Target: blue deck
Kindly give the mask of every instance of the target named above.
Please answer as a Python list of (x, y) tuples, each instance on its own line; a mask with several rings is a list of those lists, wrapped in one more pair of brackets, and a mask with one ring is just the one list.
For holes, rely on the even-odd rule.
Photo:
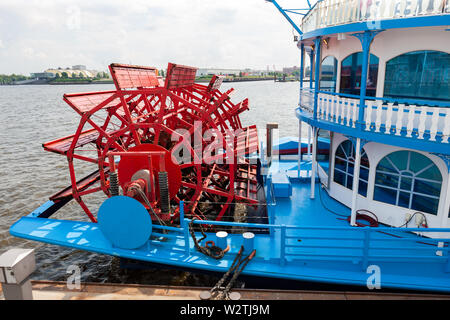
[[(246, 268), (244, 274), (258, 276), (365, 286), (368, 278), (367, 267), (376, 264), (381, 270), (381, 287), (441, 291), (450, 292), (450, 280), (448, 252), (448, 239), (429, 239), (398, 228), (368, 228), (350, 227), (345, 219), (332, 213), (327, 209), (349, 216), (350, 210), (330, 197), (325, 190), (320, 190), (320, 184), (316, 184), (316, 199), (310, 200), (310, 184), (305, 179), (292, 179), (292, 196), (288, 198), (277, 198), (268, 207), (271, 234), (257, 234), (255, 240), (256, 256)], [(231, 264), (242, 243), (242, 236), (238, 234), (229, 235), (228, 239), (231, 249), (222, 260), (218, 261), (203, 255), (194, 249), (194, 245), (186, 228), (171, 228), (168, 234), (159, 234), (155, 224), (151, 240), (144, 246), (135, 250), (126, 250), (113, 247), (94, 223), (59, 220), (33, 217), (33, 213), (15, 223), (10, 229), (11, 235), (32, 240), (132, 259), (182, 267), (220, 272), (225, 272)], [(279, 171), (290, 170), (296, 166), (296, 162), (281, 162)], [(445, 242), (445, 248), (436, 247), (439, 240)], [(207, 240), (215, 240), (215, 235), (209, 234)], [(432, 229), (425, 229), (428, 231), (439, 231)], [(253, 226), (261, 228), (262, 224)], [(215, 224), (231, 224), (224, 222)], [(450, 230), (438, 229), (442, 232)], [(166, 239), (157, 238), (162, 236)]]

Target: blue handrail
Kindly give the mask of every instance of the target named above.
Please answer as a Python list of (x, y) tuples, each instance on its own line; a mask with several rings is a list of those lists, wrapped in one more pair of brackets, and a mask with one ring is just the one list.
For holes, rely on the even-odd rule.
[[(367, 227), (333, 226), (303, 226), (249, 223), (243, 223), (222, 221), (200, 220), (195, 220), (193, 224), (204, 224), (220, 226), (231, 226), (253, 228), (275, 229), (280, 231), (280, 240), (279, 244), (280, 248), (279, 262), (282, 266), (286, 263), (288, 256), (291, 260), (297, 258), (303, 260), (330, 260), (359, 261), (364, 271), (367, 267), (370, 261), (390, 261), (394, 260), (405, 261), (418, 261), (425, 262), (435, 260), (446, 262), (445, 272), (450, 272), (450, 239), (444, 238), (425, 238), (411, 237), (412, 232), (433, 233), (437, 232), (442, 233), (450, 233), (450, 228), (421, 228)], [(346, 241), (350, 240), (360, 242), (351, 246), (345, 246), (333, 244), (302, 244), (288, 242), (300, 237), (303, 241), (309, 239)], [(321, 249), (355, 249), (359, 252), (341, 252), (330, 250), (324, 252), (316, 251), (313, 253), (289, 252), (288, 249), (306, 249), (304, 248)], [(360, 233), (362, 236), (358, 238), (350, 238), (343, 236), (330, 236), (326, 231), (340, 231)], [(370, 252), (373, 250), (391, 250), (396, 251), (405, 250), (418, 251), (417, 254), (374, 254)], [(300, 235), (296, 237), (286, 234), (291, 230), (319, 231), (317, 236), (307, 236)], [(422, 246), (413, 247), (395, 246), (395, 243), (404, 243), (406, 242), (413, 242), (420, 243)], [(371, 235), (375, 233), (385, 233), (397, 236), (392, 238), (375, 238)], [(390, 245), (373, 245), (378, 241), (386, 242)], [(187, 240), (188, 238), (188, 228), (183, 228)], [(186, 251), (189, 250), (190, 242), (186, 240)], [(191, 219), (184, 219), (184, 225), (188, 225)], [(437, 255), (436, 252), (441, 252), (441, 255)], [(439, 244), (446, 244), (440, 247)]]
[(153, 223), (152, 228), (156, 228), (157, 229), (170, 231), (181, 232), (181, 228), (173, 227), (169, 226), (157, 225), (154, 224)]
[[(379, 227), (374, 228), (370, 227), (360, 227), (338, 226), (307, 226), (285, 225), (286, 229), (293, 229), (316, 230), (342, 230), (353, 231), (357, 232), (361, 230), (367, 229), (376, 232), (382, 231), (383, 232), (439, 232), (450, 233), (450, 228), (411, 228)], [(236, 222), (223, 221), (203, 220), (194, 220), (194, 224), (201, 224), (229, 226), (256, 228), (267, 228), (271, 227), (276, 228), (281, 228), (283, 225), (269, 224), (264, 224)], [(192, 220), (185, 217), (185, 222), (188, 223)], [(450, 241), (450, 239), (446, 240)]]
[[(444, 107), (450, 107), (450, 103), (447, 101), (432, 100), (414, 99), (394, 98), (384, 97), (380, 97), (364, 96), (364, 100), (380, 100), (388, 102), (399, 103), (405, 103), (411, 105), (424, 105)], [(356, 95), (340, 93), (318, 90), (318, 93), (328, 94), (330, 95), (349, 98), (360, 99), (360, 95)], [(309, 89), (310, 91), (314, 91), (314, 89)]]

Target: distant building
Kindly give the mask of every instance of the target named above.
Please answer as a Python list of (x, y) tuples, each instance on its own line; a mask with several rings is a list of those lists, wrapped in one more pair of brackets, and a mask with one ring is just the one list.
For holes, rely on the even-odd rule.
[(40, 73), (31, 73), (31, 77), (39, 80), (46, 79), (50, 79), (55, 77), (55, 74), (51, 72), (42, 72)]
[(248, 73), (248, 75), (253, 76), (267, 76), (270, 71), (260, 70), (251, 70), (247, 71)]
[(300, 69), (300, 68), (296, 66), (292, 66), (294, 67), (283, 67), (283, 68), (282, 72), (286, 74), (292, 74), (297, 71), (298, 73)]
[(240, 73), (244, 71), (240, 69), (229, 69), (209, 68), (199, 68), (197, 71), (196, 76), (217, 75), (223, 75), (227, 76), (228, 75), (232, 75), (239, 76)]
[(84, 65), (75, 65), (70, 68), (60, 68), (62, 67), (54, 68), (50, 68), (40, 73), (31, 73), (32, 77), (40, 79), (47, 79), (54, 78), (58, 76), (63, 78), (63, 73), (67, 74), (67, 78), (71, 78), (75, 77), (80, 78), (80, 77), (87, 78), (96, 78), (100, 73), (100, 77), (105, 77), (103, 76), (110, 77), (108, 72), (93, 70), (87, 70), (87, 67)]
[(197, 77), (209, 75), (239, 76), (261, 76), (268, 75), (266, 71), (257, 70), (253, 70), (248, 68), (244, 69), (230, 69), (210, 68), (199, 68), (197, 71), (196, 75)]
[(71, 69), (76, 70), (86, 70), (86, 66), (84, 65), (75, 65), (71, 67), (73, 68)]

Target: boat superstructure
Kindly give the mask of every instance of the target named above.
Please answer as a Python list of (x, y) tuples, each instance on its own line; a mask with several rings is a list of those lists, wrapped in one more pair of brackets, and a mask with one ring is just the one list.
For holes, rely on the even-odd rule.
[[(303, 19), (301, 25), (303, 32), (298, 43), (301, 53), (303, 67), (309, 54), (310, 85), (301, 84), (299, 107), (296, 112), (299, 119), (318, 130), (331, 132), (330, 170), (320, 177), (326, 180), (328, 194), (353, 210), (351, 224), (355, 224), (356, 210), (363, 209), (375, 212), (380, 222), (393, 226), (409, 226), (416, 222), (405, 223), (412, 214), (421, 213), (415, 217), (428, 227), (446, 228), (449, 221), (449, 186), (448, 171), (449, 165), (450, 101), (450, 35), (448, 28), (450, 22), (448, 1), (354, 1), (318, 1)], [(354, 182), (360, 188), (352, 188)]]
[[(450, 30), (449, 0), (409, 1), (324, 0), (306, 8), (283, 9), (277, 1), (271, 1), (300, 35), (296, 40), (300, 51), (300, 80), (300, 96), (295, 113), (299, 121), (299, 137), (271, 141), (276, 124), (268, 123), (265, 146), (258, 143), (256, 128), (242, 126), (237, 115), (248, 107), (248, 100), (232, 104), (228, 92), (220, 93), (220, 78), (213, 78), (208, 86), (195, 84), (191, 67), (170, 65), (164, 82), (151, 68), (111, 64), (110, 68), (117, 90), (110, 92), (66, 95), (65, 99), (83, 119), (76, 134), (44, 144), (45, 149), (67, 155), (69, 163), (76, 158), (97, 165), (97, 173), (80, 180), (75, 179), (75, 167), (71, 168), (72, 185), (11, 227), (10, 234), (23, 238), (130, 259), (190, 269), (227, 272), (243, 244), (246, 253), (257, 252), (242, 273), (249, 276), (389, 288), (450, 291), (449, 219), (450, 197)], [(192, 159), (174, 159), (175, 141), (171, 137), (176, 129), (184, 129), (186, 139), (196, 135), (195, 119), (209, 123), (196, 142), (209, 150), (204, 160), (195, 148), (195, 141), (190, 141), (181, 155), (190, 155)], [(72, 199), (77, 200), (90, 218), (90, 222), (53, 219), (49, 217)], [(83, 205), (82, 197), (102, 190), (108, 197), (97, 212)], [(217, 247), (222, 250), (220, 256), (212, 257), (197, 247), (202, 234)], [(85, 143), (95, 144), (97, 155), (89, 159), (74, 152)], [(98, 110), (108, 111), (101, 125), (89, 118)], [(291, 17), (294, 13), (304, 16), (298, 26)], [(303, 127), (308, 126), (309, 138), (302, 137)], [(216, 129), (215, 134), (204, 136), (206, 129)], [(221, 147), (211, 146), (210, 141), (222, 142)], [(87, 121), (94, 128), (82, 129)], [(241, 129), (237, 134), (226, 129)], [(115, 117), (115, 127), (108, 124)]]

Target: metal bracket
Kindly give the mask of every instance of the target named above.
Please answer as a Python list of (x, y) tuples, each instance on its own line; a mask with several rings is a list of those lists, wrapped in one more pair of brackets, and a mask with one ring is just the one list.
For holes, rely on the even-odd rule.
[[(356, 143), (357, 137), (350, 136), (346, 135), (344, 135), (347, 139), (351, 141), (354, 147), (356, 146)], [(371, 141), (364, 139), (360, 138), (360, 151), (362, 151), (363, 147), (369, 142)]]
[(287, 14), (286, 11), (290, 12), (289, 11), (284, 9), (274, 0), (267, 0), (268, 2), (272, 2), (274, 5), (286, 19), (299, 34), (302, 35), (303, 33), (300, 29), (294, 22)]
[(363, 32), (350, 34), (350, 35), (355, 37), (359, 39), (361, 43), (363, 51), (364, 51), (365, 48), (368, 48), (375, 37), (375, 36), (384, 31), (385, 30), (367, 30)]

